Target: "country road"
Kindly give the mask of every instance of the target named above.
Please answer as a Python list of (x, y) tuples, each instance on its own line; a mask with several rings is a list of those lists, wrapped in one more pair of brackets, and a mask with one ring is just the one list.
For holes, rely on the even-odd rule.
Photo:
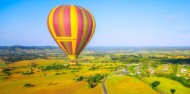
[(117, 72), (117, 68), (116, 71), (112, 73), (103, 79), (102, 86), (103, 94), (108, 94), (105, 84), (105, 82), (107, 79), (108, 78)]
[(108, 93), (105, 86), (105, 81), (107, 78), (107, 77), (103, 80), (102, 84), (103, 94), (108, 94)]

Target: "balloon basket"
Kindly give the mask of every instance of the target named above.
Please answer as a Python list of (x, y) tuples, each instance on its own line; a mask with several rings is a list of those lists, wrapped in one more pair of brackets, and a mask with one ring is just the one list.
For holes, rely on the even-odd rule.
[(79, 63), (77, 61), (73, 60), (71, 60), (70, 63), (70, 65), (77, 65)]

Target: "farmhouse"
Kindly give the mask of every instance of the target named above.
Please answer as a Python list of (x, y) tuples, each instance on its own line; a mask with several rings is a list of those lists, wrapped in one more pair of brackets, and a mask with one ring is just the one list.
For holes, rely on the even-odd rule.
[(181, 71), (181, 73), (185, 73), (186, 71), (186, 69), (182, 68)]

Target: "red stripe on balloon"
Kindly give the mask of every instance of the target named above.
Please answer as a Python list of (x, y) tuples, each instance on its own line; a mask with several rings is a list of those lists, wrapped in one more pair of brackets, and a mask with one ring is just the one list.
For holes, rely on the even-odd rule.
[(59, 19), (58, 18), (61, 7), (60, 5), (58, 8), (57, 7), (53, 15), (53, 24), (54, 30), (58, 38), (59, 37), (61, 36), (61, 34), (60, 32), (62, 31), (60, 31), (58, 26), (59, 24)]
[(71, 28), (70, 15), (70, 6), (68, 4), (66, 7), (65, 5), (64, 18), (64, 25), (66, 37), (71, 37)]
[(72, 42), (67, 42), (69, 46), (69, 49), (71, 53), (70, 52), (71, 56), (73, 54), (72, 49)]
[(76, 7), (78, 20), (78, 31), (77, 40), (76, 49), (75, 53), (78, 54), (79, 52), (79, 46), (81, 42), (83, 33), (83, 28), (84, 30), (83, 26), (84, 28), (84, 20), (82, 12), (80, 8), (78, 7)]

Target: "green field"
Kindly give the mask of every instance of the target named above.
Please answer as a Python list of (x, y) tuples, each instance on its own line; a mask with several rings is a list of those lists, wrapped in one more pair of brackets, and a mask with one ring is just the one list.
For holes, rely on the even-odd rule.
[(136, 78), (129, 76), (120, 76), (114, 75), (112, 76), (106, 80), (106, 87), (108, 91), (109, 94), (141, 94), (139, 93), (148, 94), (158, 94), (157, 92), (152, 89), (149, 85)]
[(166, 78), (162, 77), (147, 77), (143, 79), (150, 83), (154, 81), (160, 81), (160, 85), (158, 85), (158, 89), (159, 88), (164, 91), (168, 93), (170, 93), (170, 89), (172, 89), (172, 88), (176, 90), (176, 93), (174, 94), (190, 94), (190, 89), (184, 86), (180, 83), (176, 81)]

